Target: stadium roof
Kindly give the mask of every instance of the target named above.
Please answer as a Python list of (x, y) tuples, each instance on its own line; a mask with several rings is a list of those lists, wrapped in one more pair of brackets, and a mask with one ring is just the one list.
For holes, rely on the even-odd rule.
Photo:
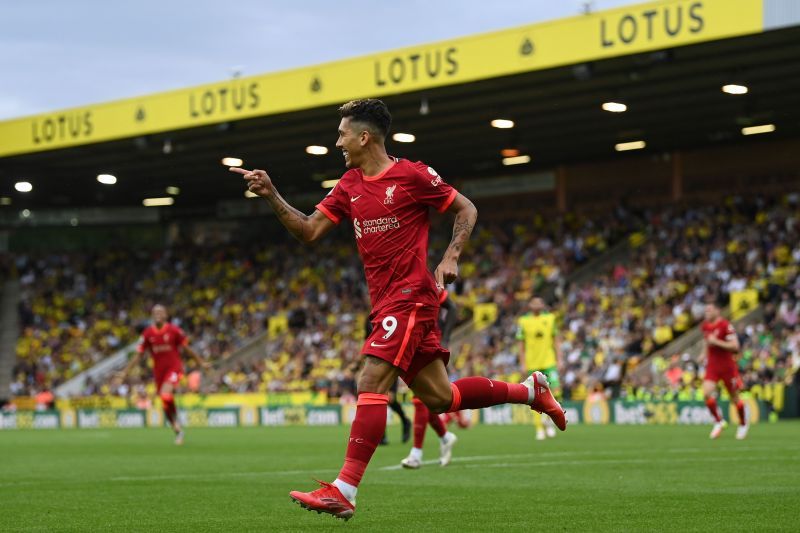
[[(391, 154), (427, 161), (450, 178), (511, 174), (568, 162), (612, 157), (617, 143), (644, 140), (646, 150), (654, 153), (742, 141), (742, 127), (772, 123), (778, 129), (767, 137), (797, 137), (800, 132), (800, 26), (800, 8), (787, 0), (667, 0), (301, 69), (14, 120), (0, 123), (0, 196), (12, 197), (14, 207), (140, 206), (144, 197), (165, 196), (168, 185), (182, 189), (176, 206), (211, 207), (221, 200), (243, 200), (242, 184), (220, 163), (227, 156), (244, 159), (244, 165), (267, 169), (285, 193), (322, 192), (319, 181), (338, 177), (344, 171), (341, 155), (335, 148), (338, 103), (354, 97), (379, 96), (387, 102), (394, 116), (394, 132), (410, 132), (417, 138), (414, 143), (389, 142)], [(513, 149), (532, 158), (530, 163), (512, 167), (502, 166), (502, 149)], [(746, 95), (729, 95), (720, 90), (724, 84), (748, 86)], [(14, 193), (14, 183), (23, 178), (35, 184), (31, 193)], [(602, 102), (624, 102), (626, 113), (603, 112)], [(117, 185), (102, 185), (94, 178), (103, 172), (117, 176)], [(515, 128), (492, 128), (489, 121), (500, 118), (513, 120)], [(326, 156), (305, 153), (309, 144), (328, 147)]]

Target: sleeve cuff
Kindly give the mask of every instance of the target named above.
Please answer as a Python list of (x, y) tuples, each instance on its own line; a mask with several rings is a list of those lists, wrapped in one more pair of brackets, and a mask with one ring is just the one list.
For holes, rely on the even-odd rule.
[(446, 200), (438, 210), (439, 213), (444, 213), (450, 206), (458, 194), (458, 192), (456, 189), (452, 189)]
[(340, 224), (340, 218), (335, 216), (334, 214), (320, 203), (316, 205), (316, 209), (317, 209), (333, 222), (336, 224)]

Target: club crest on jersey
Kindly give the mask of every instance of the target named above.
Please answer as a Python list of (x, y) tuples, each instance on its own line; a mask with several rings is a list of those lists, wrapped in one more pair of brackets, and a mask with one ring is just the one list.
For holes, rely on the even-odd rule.
[(394, 202), (394, 193), (397, 185), (395, 184), (387, 187), (385, 192), (386, 196), (383, 203), (387, 205), (389, 204), (393, 204)]

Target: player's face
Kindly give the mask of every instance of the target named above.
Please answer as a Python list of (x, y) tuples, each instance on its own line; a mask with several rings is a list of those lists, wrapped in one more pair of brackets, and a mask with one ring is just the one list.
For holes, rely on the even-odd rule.
[(167, 318), (167, 314), (166, 309), (162, 306), (158, 305), (153, 307), (151, 314), (153, 321), (157, 324), (161, 324), (165, 323)]
[(532, 312), (536, 314), (541, 313), (544, 309), (544, 301), (540, 298), (535, 298), (530, 302), (529, 306)]
[(706, 305), (704, 312), (706, 321), (712, 322), (717, 319), (719, 315), (719, 311), (716, 306), (712, 305)]
[(361, 133), (354, 128), (349, 117), (344, 117), (341, 121), (338, 130), (339, 135), (335, 146), (343, 152), (346, 168), (354, 168), (359, 166), (359, 161), (362, 149), (362, 144)]

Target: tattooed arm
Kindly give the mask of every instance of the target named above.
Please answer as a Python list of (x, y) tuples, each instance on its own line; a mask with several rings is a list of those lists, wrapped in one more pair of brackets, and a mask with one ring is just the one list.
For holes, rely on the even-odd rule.
[(230, 167), (230, 171), (241, 174), (247, 182), (249, 191), (264, 198), (270, 205), (280, 221), (295, 238), (304, 243), (309, 243), (317, 241), (331, 230), (336, 225), (317, 209), (311, 215), (307, 215), (288, 204), (278, 192), (267, 173), (262, 170), (254, 170), (250, 171), (236, 167)]
[(477, 219), (477, 210), (471, 201), (459, 193), (453, 201), (448, 210), (455, 213), (455, 218), (452, 238), (442, 260), (434, 272), (434, 276), (438, 285), (442, 288), (456, 279), (458, 275), (458, 260), (465, 244), (471, 234)]

